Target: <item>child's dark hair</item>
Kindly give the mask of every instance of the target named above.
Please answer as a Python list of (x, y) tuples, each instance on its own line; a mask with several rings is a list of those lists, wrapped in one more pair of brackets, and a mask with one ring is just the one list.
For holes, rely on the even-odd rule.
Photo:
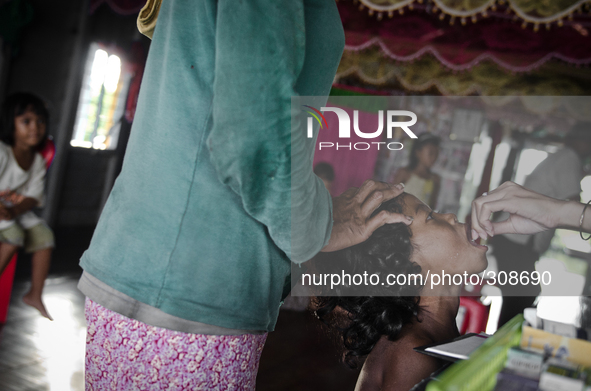
[[(345, 349), (344, 360), (351, 368), (356, 368), (359, 360), (369, 354), (382, 336), (386, 336), (390, 340), (397, 340), (403, 326), (418, 318), (421, 286), (412, 287), (392, 286), (386, 288), (378, 285), (374, 288), (383, 292), (375, 291), (373, 296), (353, 296), (347, 293), (350, 287), (344, 287), (338, 292), (339, 296), (321, 296), (314, 298), (313, 305), (317, 317), (326, 324), (337, 330)], [(410, 228), (402, 223), (384, 225), (376, 230), (369, 239), (362, 243), (340, 251), (319, 254), (319, 265), (334, 261), (342, 267), (351, 269), (359, 273), (361, 269), (384, 274), (391, 273), (411, 275), (421, 273), (421, 267), (410, 259), (413, 249)], [(374, 213), (378, 213), (382, 210), (398, 213), (402, 212), (403, 195), (382, 204)]]
[(334, 180), (335, 174), (332, 165), (326, 162), (321, 162), (316, 164), (313, 171), (320, 178), (331, 182)]
[(411, 151), (409, 159), (409, 163), (407, 167), (410, 171), (416, 168), (418, 164), (418, 159), (416, 153), (422, 148), (427, 145), (434, 145), (438, 147), (440, 144), (441, 139), (437, 136), (431, 133), (427, 132), (422, 134), (416, 139), (414, 140)]
[(42, 139), (37, 147), (39, 149), (43, 147), (47, 139), (48, 131), (47, 126), (49, 119), (49, 112), (44, 102), (36, 95), (28, 93), (19, 92), (8, 96), (4, 102), (0, 114), (0, 140), (9, 145), (14, 145), (15, 118), (30, 110), (39, 116), (43, 118), (46, 124), (46, 131)]

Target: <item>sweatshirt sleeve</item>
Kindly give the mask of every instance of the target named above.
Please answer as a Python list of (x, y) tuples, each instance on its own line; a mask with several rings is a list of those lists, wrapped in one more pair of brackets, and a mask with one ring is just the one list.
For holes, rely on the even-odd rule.
[(270, 236), (276, 245), (283, 250), (292, 261), (299, 263), (310, 259), (329, 241), (332, 224), (332, 200), (321, 180), (312, 173), (312, 159), (315, 140), (305, 138), (298, 125), (292, 126), (292, 97), (297, 96), (294, 86), (303, 65), (305, 49), (305, 29), (303, 0), (282, 0), (274, 1), (252, 0), (239, 2), (228, 0), (219, 0), (218, 7), (216, 33), (216, 52), (213, 109), (213, 126), (208, 141), (211, 159), (221, 181), (231, 187), (241, 198), (246, 212), (267, 227)]

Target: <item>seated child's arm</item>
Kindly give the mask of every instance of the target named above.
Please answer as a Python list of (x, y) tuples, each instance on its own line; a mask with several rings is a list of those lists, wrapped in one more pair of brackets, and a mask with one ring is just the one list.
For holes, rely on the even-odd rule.
[(13, 219), (11, 214), (7, 207), (6, 207), (0, 203), (0, 220), (11, 220)]
[(37, 155), (30, 170), (31, 170), (31, 174), (27, 182), (20, 187), (18, 191), (10, 190), (4, 194), (0, 194), (5, 200), (9, 201), (7, 208), (12, 217), (15, 218), (29, 211), (38, 206), (42, 206), (46, 169), (44, 159), (39, 155)]
[(39, 202), (37, 199), (29, 197), (25, 197), (23, 200), (9, 208), (11, 210), (15, 217), (20, 215), (31, 210), (39, 204)]
[(39, 204), (39, 200), (29, 197), (24, 197), (21, 201), (9, 207), (2, 205), (0, 208), (0, 219), (11, 220), (17, 217), (22, 214), (31, 210)]
[(21, 207), (16, 208), (16, 210), (13, 209), (14, 206), (19, 204), (27, 198), (24, 196), (12, 190), (8, 189), (0, 192), (0, 220), (10, 220), (14, 219), (17, 215), (23, 213), (28, 210), (32, 209), (35, 205), (30, 208), (26, 210), (23, 208), (28, 208), (32, 202), (27, 202)]

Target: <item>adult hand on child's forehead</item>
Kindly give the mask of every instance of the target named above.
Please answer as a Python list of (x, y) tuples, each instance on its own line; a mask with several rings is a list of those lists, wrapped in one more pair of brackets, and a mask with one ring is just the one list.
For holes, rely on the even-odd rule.
[(402, 193), (404, 188), (402, 184), (395, 185), (371, 180), (367, 180), (360, 188), (350, 188), (338, 197), (333, 198), (333, 226), (329, 243), (321, 250), (324, 252), (337, 251), (360, 243), (368, 239), (375, 230), (385, 224), (400, 223), (411, 224), (413, 219), (403, 214), (393, 213), (384, 210), (374, 216), (371, 214), (384, 202), (394, 198)]

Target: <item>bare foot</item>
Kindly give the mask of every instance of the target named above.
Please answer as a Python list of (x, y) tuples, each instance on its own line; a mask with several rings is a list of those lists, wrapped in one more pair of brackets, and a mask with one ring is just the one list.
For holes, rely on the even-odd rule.
[(42, 316), (46, 317), (48, 319), (53, 321), (53, 319), (49, 314), (46, 309), (40, 297), (36, 297), (31, 293), (27, 293), (22, 299), (24, 303), (35, 308), (40, 312)]

